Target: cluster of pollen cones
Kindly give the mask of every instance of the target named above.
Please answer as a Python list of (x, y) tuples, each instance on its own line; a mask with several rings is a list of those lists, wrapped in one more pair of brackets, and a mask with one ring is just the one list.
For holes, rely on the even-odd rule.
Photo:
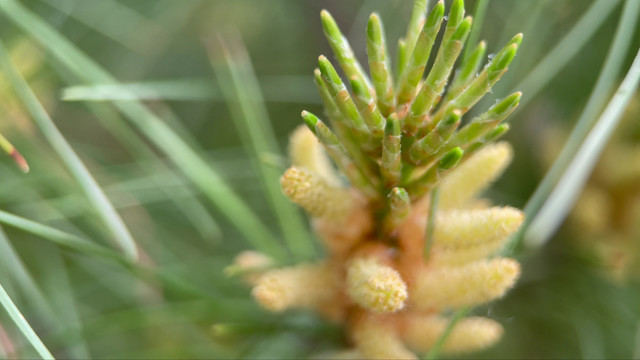
[[(504, 295), (514, 284), (521, 272), (517, 261), (494, 256), (523, 222), (523, 212), (509, 207), (495, 207), (477, 196), (502, 173), (513, 157), (509, 144), (493, 141), (509, 129), (503, 121), (517, 106), (521, 93), (515, 93), (498, 102), (487, 111), (465, 122), (461, 118), (490, 90), (512, 60), (522, 37), (518, 34), (481, 69), (486, 45), (482, 41), (461, 61), (457, 72), (452, 72), (471, 27), (471, 17), (465, 17), (463, 0), (453, 1), (448, 17), (444, 17), (444, 2), (438, 2), (428, 14), (426, 0), (417, 0), (406, 37), (400, 40), (395, 72), (390, 68), (380, 20), (372, 13), (366, 32), (370, 76), (365, 74), (328, 11), (322, 11), (323, 28), (345, 75), (350, 79), (350, 92), (327, 58), (321, 56), (315, 78), (330, 126), (308, 111), (302, 114), (306, 124), (293, 132), (289, 148), (292, 165), (281, 178), (283, 193), (311, 216), (313, 228), (326, 250), (326, 258), (283, 267), (266, 255), (249, 250), (240, 254), (233, 265), (252, 286), (252, 295), (264, 308), (276, 312), (294, 308), (311, 309), (346, 327), (345, 350), (325, 355), (346, 358), (413, 358), (432, 349), (448, 327), (450, 311), (486, 303)], [(502, 325), (486, 317), (468, 317), (459, 319), (442, 345), (442, 352), (457, 353), (479, 350), (497, 342), (503, 333)], [(442, 39), (430, 70), (424, 71), (436, 38), (442, 28)]]

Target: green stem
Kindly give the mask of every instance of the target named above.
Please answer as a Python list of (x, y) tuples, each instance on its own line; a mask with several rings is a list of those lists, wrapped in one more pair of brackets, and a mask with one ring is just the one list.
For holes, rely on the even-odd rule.
[(436, 186), (432, 189), (431, 193), (429, 209), (429, 214), (425, 231), (425, 242), (424, 246), (423, 255), (425, 262), (429, 260), (431, 250), (434, 240), (434, 235), (436, 220), (436, 214), (438, 205), (439, 195), (439, 188), (440, 187)]
[(424, 359), (438, 359), (440, 352), (446, 341), (451, 334), (456, 324), (470, 312), (471, 308), (467, 307), (463, 307), (456, 312), (448, 324), (443, 333), (438, 339), (434, 345), (426, 355)]

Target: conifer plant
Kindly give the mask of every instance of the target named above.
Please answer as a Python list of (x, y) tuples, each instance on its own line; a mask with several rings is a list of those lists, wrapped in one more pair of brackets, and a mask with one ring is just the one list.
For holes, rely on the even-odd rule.
[[(483, 66), (487, 44), (481, 41), (461, 60), (460, 55), (473, 22), (465, 13), (463, 0), (454, 0), (446, 17), (444, 2), (440, 0), (428, 13), (426, 0), (416, 0), (406, 36), (399, 40), (395, 68), (391, 64), (379, 15), (370, 15), (365, 35), (370, 73), (366, 74), (329, 12), (321, 12), (324, 31), (344, 76), (339, 75), (331, 60), (321, 55), (313, 77), (325, 108), (322, 117), (303, 110), (302, 115), (305, 125), (295, 130), (289, 142), (292, 165), (280, 179), (285, 194), (308, 213), (327, 253), (325, 260), (278, 268), (266, 255), (248, 251), (237, 256), (234, 268), (244, 270), (245, 278), (252, 286), (252, 296), (266, 309), (276, 312), (301, 307), (319, 312), (329, 320), (343, 324), (347, 335), (343, 356), (358, 358), (415, 358), (439, 346), (443, 352), (458, 353), (478, 350), (496, 343), (504, 332), (500, 323), (484, 317), (465, 317), (449, 327), (451, 311), (489, 302), (504, 295), (513, 286), (521, 270), (516, 260), (494, 256), (523, 222), (523, 212), (509, 207), (495, 207), (477, 196), (507, 167), (513, 153), (507, 142), (494, 142), (509, 129), (504, 121), (518, 105), (522, 93), (514, 92), (474, 118), (464, 119), (466, 113), (497, 83), (515, 56), (523, 35), (517, 34)], [(438, 51), (433, 46), (442, 30)], [(433, 66), (426, 68), (431, 56)]]

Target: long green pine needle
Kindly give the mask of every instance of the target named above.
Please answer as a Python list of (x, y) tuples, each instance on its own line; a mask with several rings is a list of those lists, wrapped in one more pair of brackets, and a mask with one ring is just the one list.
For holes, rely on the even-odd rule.
[(64, 162), (107, 227), (114, 240), (127, 256), (137, 259), (137, 246), (126, 226), (99, 185), (84, 165), (81, 160), (58, 129), (26, 82), (15, 68), (10, 59), (4, 44), (0, 41), (0, 64), (4, 72), (8, 77), (18, 95), (31, 114), (36, 124), (50, 144)]
[(259, 159), (266, 154), (280, 154), (276, 137), (272, 128), (257, 80), (252, 68), (251, 61), (239, 37), (232, 43), (227, 43), (220, 37), (219, 42), (224, 60), (223, 65), (211, 48), (209, 54), (218, 82), (232, 111), (231, 114), (245, 146), (253, 154), (252, 163), (260, 175), (268, 199), (279, 223), (285, 240), (294, 256), (299, 260), (307, 260), (313, 257), (314, 251), (310, 235), (307, 231), (301, 214), (283, 194), (278, 180), (282, 173), (282, 169), (272, 166)]
[[(626, 52), (632, 40), (640, 11), (640, 1), (628, 0), (625, 4), (614, 40), (596, 84), (583, 111), (560, 154), (530, 199), (525, 207), (526, 220), (520, 231), (518, 236), (514, 237), (512, 248), (521, 240), (531, 222), (538, 216), (544, 203), (548, 203), (547, 199), (554, 189), (553, 185), (557, 186), (559, 179), (567, 173), (569, 165), (578, 153), (580, 147), (584, 144), (589, 130), (598, 119), (598, 114), (606, 102), (607, 96), (612, 90), (618, 74), (621, 69)], [(558, 223), (547, 228), (553, 228), (552, 232), (531, 237), (525, 242), (528, 247), (541, 245), (556, 228)], [(546, 219), (548, 215), (542, 215)], [(564, 199), (569, 200), (569, 196)]]
[(621, 0), (599, 0), (592, 5), (588, 10), (563, 38), (559, 41), (555, 47), (545, 55), (543, 59), (539, 61), (534, 69), (528, 72), (525, 78), (513, 88), (519, 89), (526, 95), (521, 104), (523, 107), (541, 91), (562, 70), (584, 45), (586, 45), (600, 27), (617, 6)]
[[(284, 255), (277, 239), (255, 214), (222, 179), (216, 171), (205, 163), (195, 151), (157, 116), (139, 102), (125, 101), (115, 101), (114, 105), (160, 149), (181, 169), (220, 211), (244, 236), (255, 248), (279, 259), (283, 259)], [(117, 84), (116, 79), (44, 21), (36, 16), (19, 3), (13, 0), (0, 1), (0, 11), (38, 41), (72, 72), (88, 83), (98, 83)]]
[(54, 359), (54, 357), (41, 340), (27, 321), (0, 283), (0, 303), (13, 321), (25, 337), (38, 353), (42, 359)]
[[(640, 52), (639, 50), (633, 64), (623, 82), (603, 113), (578, 150), (558, 183), (549, 196), (532, 222), (525, 237), (526, 245), (533, 246), (542, 244), (553, 235), (575, 203), (603, 149), (620, 120), (627, 105), (636, 92), (640, 78)], [(629, 3), (640, 4), (640, 2), (630, 0)], [(629, 166), (632, 164), (621, 164), (621, 166)]]

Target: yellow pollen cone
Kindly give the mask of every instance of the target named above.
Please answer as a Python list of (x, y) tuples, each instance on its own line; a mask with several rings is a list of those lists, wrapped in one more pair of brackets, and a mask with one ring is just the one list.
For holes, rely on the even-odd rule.
[(353, 201), (351, 194), (345, 189), (329, 185), (324, 179), (317, 174), (306, 169), (293, 166), (288, 169), (281, 178), (281, 186), (286, 196), (293, 202), (301, 206), (310, 214), (315, 217), (339, 221), (344, 219), (350, 211)]
[(462, 163), (442, 180), (440, 187), (440, 196), (438, 205), (440, 209), (460, 208), (489, 186), (504, 170), (513, 158), (513, 151), (510, 145), (505, 142), (496, 143), (488, 145), (467, 160)]
[(269, 310), (279, 312), (291, 307), (316, 308), (333, 297), (337, 293), (335, 275), (331, 267), (324, 263), (317, 264), (303, 264), (292, 267), (268, 271), (260, 277), (252, 292), (255, 299), (263, 306)]
[(524, 218), (524, 214), (518, 209), (507, 207), (492, 207), (494, 208), (462, 211), (442, 211), (438, 213), (434, 233), (434, 244), (449, 248), (465, 248), (502, 241), (517, 230), (521, 224)]
[(458, 308), (464, 306), (478, 305), (500, 297), (513, 286), (520, 273), (520, 265), (515, 260), (504, 258), (497, 258), (492, 260), (482, 260), (460, 267), (433, 269), (425, 268), (420, 276), (416, 276), (410, 292), (410, 298), (411, 304), (419, 309), (428, 310), (439, 310), (451, 308)]
[(362, 359), (418, 359), (415, 355), (405, 347), (398, 333), (394, 323), (390, 322), (388, 318), (375, 316), (361, 316), (353, 326), (352, 333), (352, 337), (358, 351), (362, 355)]
[[(501, 337), (503, 333), (503, 329), (500, 324), (488, 318), (476, 317), (468, 317), (458, 321), (444, 344), (442, 349), (443, 353), (462, 353), (480, 350), (488, 347), (496, 343)], [(436, 315), (427, 315), (407, 314), (404, 318), (402, 329), (402, 337), (408, 347), (419, 352), (428, 352), (435, 344), (447, 327), (450, 319)]]
[(407, 297), (407, 288), (399, 273), (391, 267), (384, 265), (372, 258), (357, 258), (349, 263), (347, 271), (347, 292), (353, 301), (365, 308), (377, 313), (395, 312), (403, 308)]
[(338, 185), (340, 182), (322, 146), (318, 141), (314, 134), (304, 125), (299, 125), (291, 135), (289, 141), (289, 155), (293, 165), (299, 167), (303, 167), (318, 174), (331, 185)]

